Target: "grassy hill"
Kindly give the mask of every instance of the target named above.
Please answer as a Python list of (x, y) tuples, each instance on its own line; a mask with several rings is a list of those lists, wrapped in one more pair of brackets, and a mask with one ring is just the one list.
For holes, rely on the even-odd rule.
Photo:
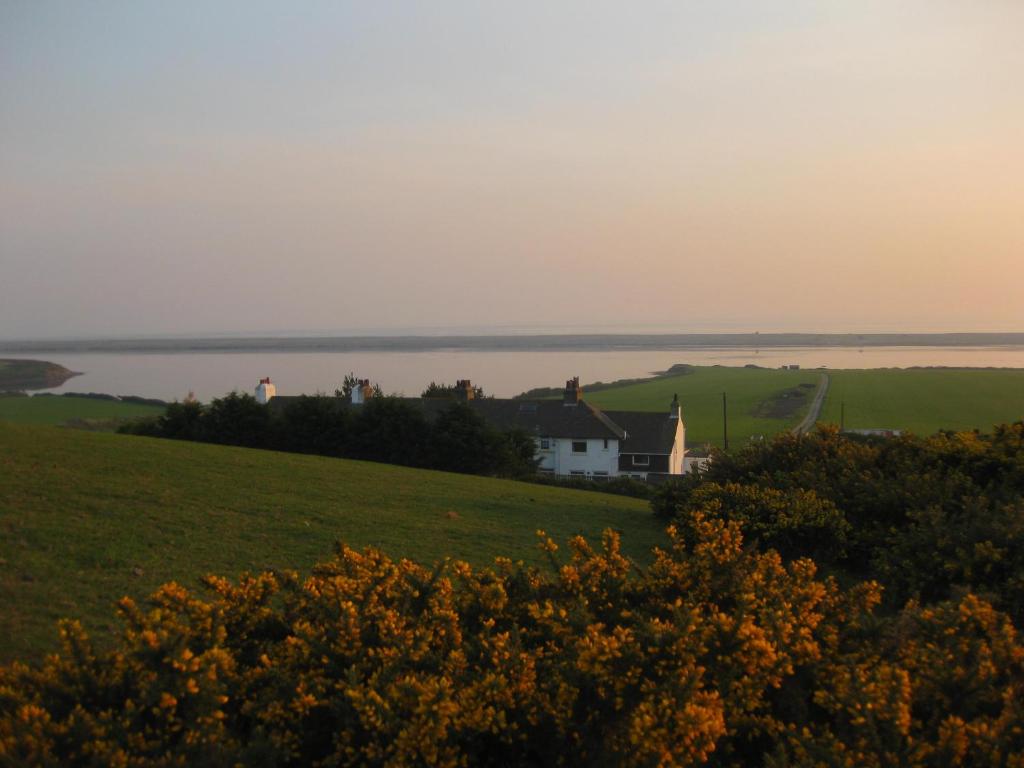
[(624, 532), (624, 549), (643, 563), (664, 535), (645, 502), (608, 495), (368, 463), (0, 422), (0, 660), (37, 657), (55, 646), (54, 622), (61, 617), (82, 618), (89, 630), (101, 637), (115, 627), (113, 602), (124, 593), (139, 598), (170, 579), (194, 588), (200, 575), (212, 572), (233, 576), (246, 569), (306, 568), (330, 554), (334, 542), (341, 539), (354, 546), (379, 545), (393, 555), (431, 562), (449, 555), (482, 565), (499, 555), (540, 563), (534, 532), (541, 527), (560, 543), (577, 532), (596, 538), (607, 526)]
[(722, 392), (727, 393), (729, 408), (729, 439), (732, 446), (738, 445), (755, 435), (771, 435), (793, 427), (799, 422), (813, 398), (814, 388), (820, 378), (820, 373), (812, 370), (760, 369), (712, 366), (689, 368), (687, 373), (657, 377), (644, 381), (585, 393), (586, 400), (602, 408), (613, 410), (667, 411), (673, 395), (678, 393), (682, 405), (687, 431), (686, 440), (689, 448), (697, 448), (706, 443), (722, 446)]
[(1004, 369), (878, 369), (830, 371), (831, 384), (819, 421), (839, 424), (841, 403), (845, 402), (845, 427), (850, 428), (893, 428), (907, 430), (920, 434), (930, 434), (940, 429), (989, 431), (992, 425), (1024, 418), (1024, 370)]
[(113, 429), (118, 423), (137, 418), (162, 414), (164, 407), (134, 403), (79, 397), (53, 396), (34, 396), (30, 397), (0, 397), (0, 421), (28, 424), (48, 424), (52, 425), (71, 424), (88, 427)]

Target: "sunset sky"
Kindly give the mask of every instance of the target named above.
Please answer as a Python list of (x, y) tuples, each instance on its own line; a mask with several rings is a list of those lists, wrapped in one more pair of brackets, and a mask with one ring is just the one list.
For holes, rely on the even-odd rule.
[(493, 331), (502, 329), (895, 331), (1024, 330), (1024, 4), (1018, 0), (900, 0), (617, 3), (485, 2), (63, 2), (0, 0), (0, 337), (268, 331)]

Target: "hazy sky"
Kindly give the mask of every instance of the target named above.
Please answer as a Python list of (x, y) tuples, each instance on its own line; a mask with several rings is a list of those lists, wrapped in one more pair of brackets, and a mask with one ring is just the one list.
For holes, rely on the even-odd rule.
[(643, 326), (669, 330), (1024, 330), (1024, 4), (1018, 0), (931, 0), (584, 2), (60, 2), (0, 0), (0, 337), (265, 330)]

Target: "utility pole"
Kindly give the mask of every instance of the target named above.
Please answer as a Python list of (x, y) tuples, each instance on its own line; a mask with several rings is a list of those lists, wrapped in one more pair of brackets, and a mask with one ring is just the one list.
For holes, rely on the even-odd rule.
[(728, 440), (727, 417), (727, 401), (726, 392), (722, 392), (723, 418), (723, 434), (724, 450), (728, 451)]
[(841, 432), (845, 431), (845, 402), (841, 400), (841, 409), (840, 430)]

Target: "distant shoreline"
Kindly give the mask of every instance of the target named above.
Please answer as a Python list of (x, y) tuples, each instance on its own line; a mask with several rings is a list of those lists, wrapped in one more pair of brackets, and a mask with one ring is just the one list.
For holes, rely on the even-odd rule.
[(72, 378), (83, 374), (68, 369), (61, 365), (49, 361), (24, 359), (0, 359), (0, 392), (10, 393), (25, 390), (36, 390), (57, 388)]
[(1024, 333), (855, 334), (768, 333), (764, 334), (736, 333), (732, 334), (590, 334), (443, 336), (420, 336), (252, 337), (248, 338), (230, 337), (136, 339), (0, 340), (0, 353), (17, 354), (57, 353), (73, 354), (158, 354), (181, 353), (278, 352), (331, 353), (347, 352), (510, 351), (649, 351), (664, 350), (754, 348), (763, 349), (786, 348), (951, 347), (991, 347), (1024, 346)]

